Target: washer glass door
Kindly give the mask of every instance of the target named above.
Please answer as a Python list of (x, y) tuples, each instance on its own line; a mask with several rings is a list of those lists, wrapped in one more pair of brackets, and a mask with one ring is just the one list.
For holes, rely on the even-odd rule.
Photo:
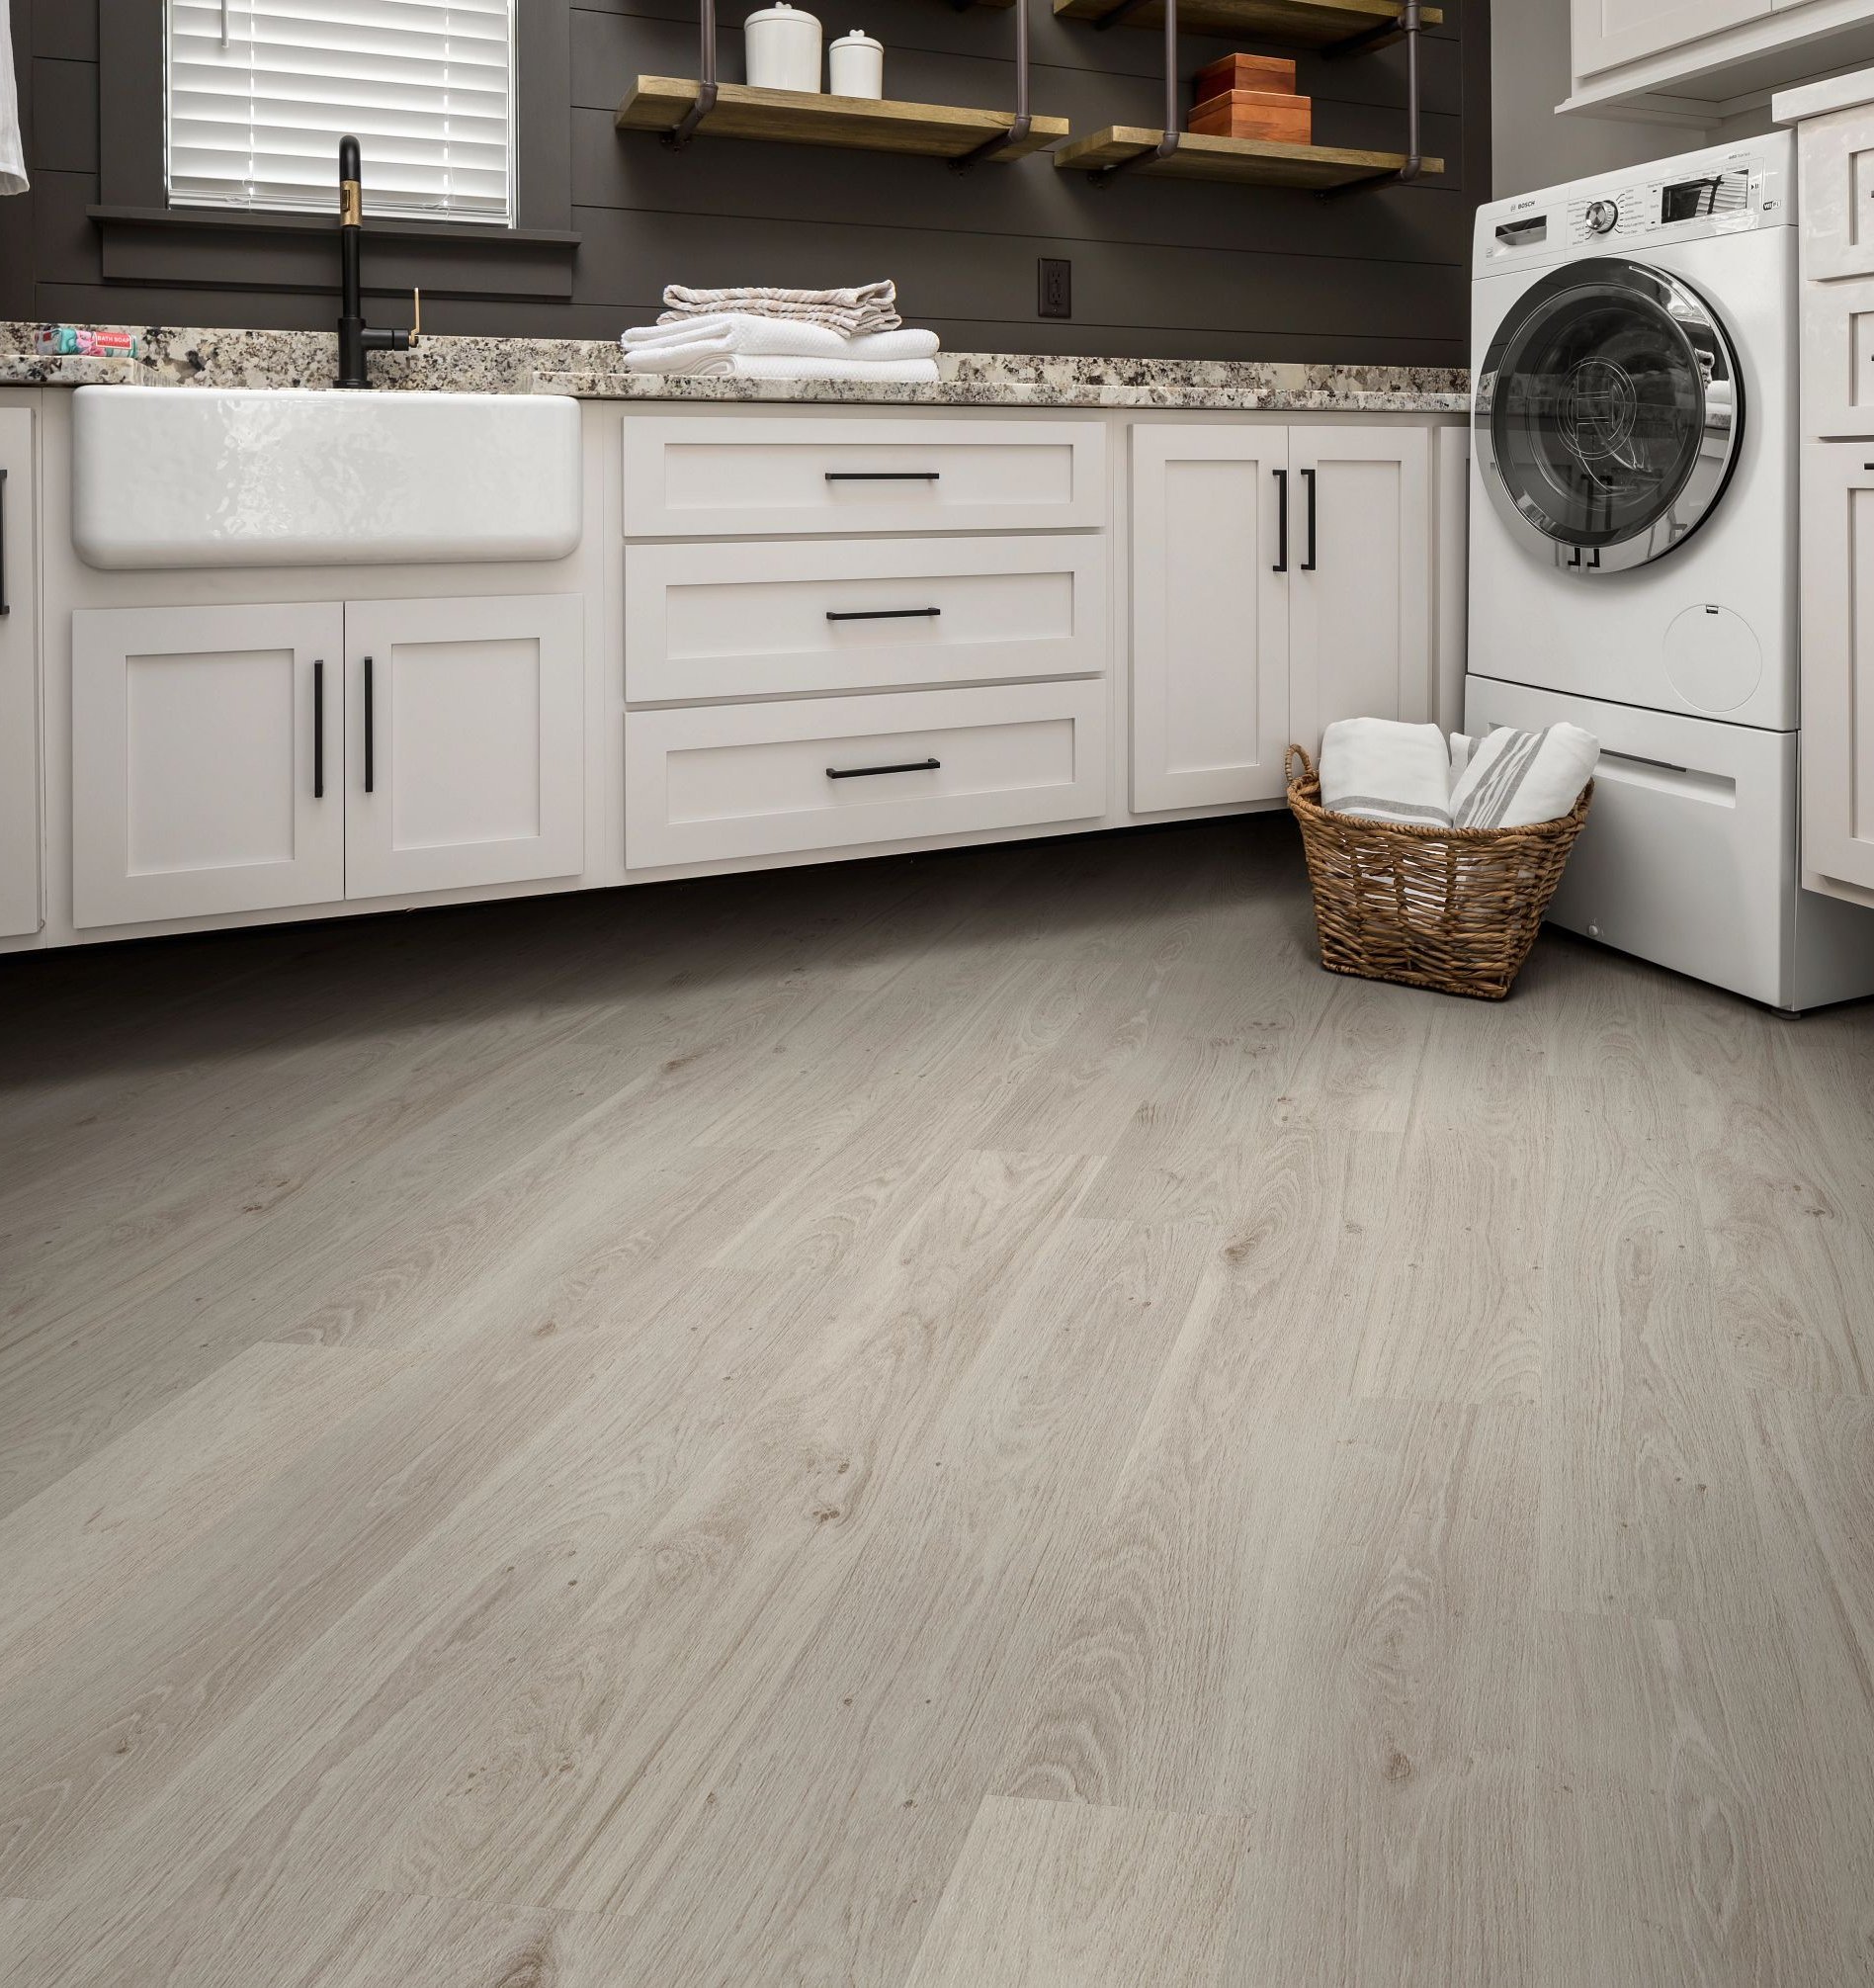
[(1713, 509), (1730, 475), (1742, 434), (1742, 401), (1735, 354), (1713, 311), (1687, 285), (1662, 271), (1616, 258), (1596, 258), (1554, 271), (1522, 298), (1491, 344), (1479, 384), (1475, 428), (1488, 485), (1503, 513), (1547, 545), (1565, 565), (1590, 572), (1640, 564), (1678, 546)]

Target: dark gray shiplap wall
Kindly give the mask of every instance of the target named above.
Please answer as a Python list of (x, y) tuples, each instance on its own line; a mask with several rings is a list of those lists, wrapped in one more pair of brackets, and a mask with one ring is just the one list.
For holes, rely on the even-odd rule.
[[(1101, 190), (1040, 158), (958, 176), (937, 161), (705, 139), (675, 155), (645, 136), (617, 134), (611, 114), (638, 72), (695, 73), (695, 16), (682, 0), (580, 0), (570, 8), (571, 223), (581, 234), (570, 301), (428, 295), (425, 320), (436, 330), (605, 337), (653, 311), (663, 282), (826, 284), (894, 276), (907, 317), (938, 329), (952, 349), (1462, 364), (1471, 213), (1490, 192), (1488, 0), (1445, 0), (1447, 21), (1423, 43), (1425, 148), (1448, 159), (1443, 178), (1324, 205), (1303, 194), (1131, 178)], [(99, 202), (98, 0), (13, 0), (35, 189), (24, 201), (0, 202), (0, 308), (6, 315), (77, 320), (323, 326), (333, 313), (324, 295), (194, 285), (184, 256), (154, 284), (105, 283), (91, 207)], [(1011, 15), (991, 8), (959, 13), (941, 0), (819, 0), (828, 38), (859, 24), (885, 41), (890, 94), (977, 106), (1009, 102)], [(1156, 123), (1158, 35), (1059, 22), (1034, 0), (1035, 108), (1070, 118), (1076, 132), (1114, 122)], [(1302, 58), (1300, 86), (1314, 97), (1320, 140), (1397, 148), (1403, 141), (1404, 49), (1352, 59)], [(1074, 317), (1062, 323), (1036, 314), (1037, 257), (1071, 259)], [(739, 30), (724, 29), (723, 74), (742, 75)], [(1232, 45), (1190, 37), (1185, 74)], [(394, 250), (379, 245), (372, 280), (395, 287)], [(759, 0), (728, 0), (724, 18), (737, 19)]]

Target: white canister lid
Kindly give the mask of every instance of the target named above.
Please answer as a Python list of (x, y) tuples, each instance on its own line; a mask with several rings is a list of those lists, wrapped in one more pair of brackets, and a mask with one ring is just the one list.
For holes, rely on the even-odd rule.
[(790, 5), (788, 0), (776, 0), (774, 4), (747, 15), (743, 24), (745, 28), (754, 24), (777, 20), (810, 22), (815, 28), (819, 25), (817, 18)]
[(829, 46), (836, 48), (849, 46), (874, 48), (883, 50), (883, 43), (862, 30), (854, 29), (832, 43)]

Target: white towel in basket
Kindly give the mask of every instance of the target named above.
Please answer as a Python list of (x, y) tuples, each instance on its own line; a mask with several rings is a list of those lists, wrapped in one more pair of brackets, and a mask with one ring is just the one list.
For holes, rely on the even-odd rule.
[(1463, 828), (1517, 827), (1550, 821), (1570, 813), (1593, 774), (1599, 751), (1597, 738), (1575, 725), (1560, 722), (1536, 734), (1500, 727), (1480, 740), (1449, 794), (1452, 823)]
[(1413, 725), (1371, 718), (1333, 721), (1323, 734), (1319, 770), (1321, 806), (1330, 811), (1414, 826), (1450, 826), (1451, 758), (1446, 738), (1436, 724)]

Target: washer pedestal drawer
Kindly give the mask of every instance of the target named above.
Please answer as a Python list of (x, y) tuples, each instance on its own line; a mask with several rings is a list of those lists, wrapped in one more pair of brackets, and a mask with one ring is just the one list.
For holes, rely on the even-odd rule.
[(1088, 819), (1104, 814), (1107, 798), (1107, 680), (1091, 679), (632, 712), (626, 715), (626, 856), (632, 869), (738, 859)]

